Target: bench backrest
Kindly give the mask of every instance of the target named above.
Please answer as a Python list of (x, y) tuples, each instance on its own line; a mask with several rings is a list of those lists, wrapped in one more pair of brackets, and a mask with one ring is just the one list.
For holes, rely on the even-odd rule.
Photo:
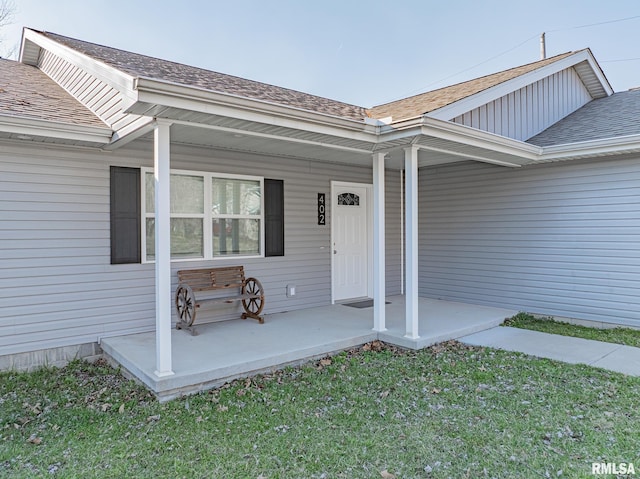
[(210, 268), (178, 271), (179, 282), (188, 284), (194, 291), (202, 291), (242, 287), (245, 281), (244, 270), (243, 266), (229, 266), (231, 267)]

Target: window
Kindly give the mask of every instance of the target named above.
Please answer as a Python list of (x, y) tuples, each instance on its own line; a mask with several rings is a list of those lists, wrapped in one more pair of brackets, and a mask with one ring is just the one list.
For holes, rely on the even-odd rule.
[(359, 195), (352, 193), (343, 193), (338, 195), (338, 205), (343, 206), (360, 206), (359, 199)]
[[(171, 195), (170, 204), (171, 251), (172, 259), (202, 258), (206, 259), (234, 256), (260, 256), (264, 255), (263, 179), (259, 177), (228, 175), (186, 171), (172, 171), (170, 182)], [(154, 185), (153, 170), (144, 169), (144, 190), (142, 210), (144, 219), (143, 238), (144, 259), (149, 261), (155, 258), (155, 236)]]

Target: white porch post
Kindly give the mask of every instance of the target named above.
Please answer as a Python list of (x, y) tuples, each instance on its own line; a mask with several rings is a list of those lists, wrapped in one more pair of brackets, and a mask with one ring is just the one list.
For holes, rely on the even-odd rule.
[(170, 123), (159, 119), (154, 129), (154, 174), (155, 196), (155, 274), (156, 296), (156, 368), (155, 375), (159, 377), (172, 375), (171, 316), (171, 275), (170, 252)]
[(385, 160), (385, 153), (374, 153), (373, 158), (373, 226), (374, 230), (373, 245), (373, 269), (374, 283), (373, 287), (374, 303), (374, 321), (373, 330), (379, 332), (386, 331), (385, 322), (386, 283), (385, 270)]
[(406, 332), (405, 337), (412, 339), (419, 339), (418, 292), (418, 190), (417, 186), (418, 174), (418, 147), (412, 146), (405, 149), (405, 203), (406, 207), (405, 218), (406, 282), (405, 302), (406, 316)]

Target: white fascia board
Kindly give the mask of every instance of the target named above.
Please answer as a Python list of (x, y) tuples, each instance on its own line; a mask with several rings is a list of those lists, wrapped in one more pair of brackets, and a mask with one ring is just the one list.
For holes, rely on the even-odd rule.
[[(128, 99), (131, 104), (137, 100), (137, 96), (134, 88), (134, 83), (135, 77), (127, 74), (116, 68), (55, 41), (33, 30), (25, 28), (23, 32), (22, 44), (24, 49), (25, 42), (29, 41), (71, 63), (85, 70), (121, 93)], [(125, 108), (129, 105), (124, 105)]]
[[(223, 116), (273, 125), (305, 130), (323, 134), (375, 143), (379, 127), (367, 124), (363, 121), (352, 120), (325, 114), (321, 114), (268, 102), (197, 88), (141, 77), (136, 82), (139, 102), (155, 105)], [(134, 106), (127, 111), (138, 114), (145, 114)]]
[(611, 138), (592, 140), (576, 143), (548, 146), (542, 148), (542, 153), (538, 159), (540, 161), (553, 161), (566, 160), (611, 154), (618, 154), (631, 153), (640, 151), (640, 135), (629, 135), (625, 136)]
[(609, 96), (613, 92), (608, 82), (592, 56), (588, 50), (582, 50), (562, 59), (517, 77), (494, 86), (458, 101), (427, 113), (427, 117), (443, 120), (449, 120), (475, 109), (554, 74), (582, 62), (587, 61)]
[(156, 119), (149, 117), (141, 117), (124, 127), (114, 132), (110, 144), (102, 149), (109, 150), (114, 150), (144, 135), (153, 131), (156, 123)]
[(422, 133), (427, 136), (436, 137), (454, 142), (515, 156), (528, 160), (535, 160), (541, 154), (541, 148), (527, 143), (480, 130), (463, 125), (456, 124), (448, 121), (444, 121), (425, 117), (423, 120)]
[(22, 117), (16, 117), (5, 115), (0, 115), (0, 131), (14, 134), (30, 136), (38, 136), (103, 144), (109, 143), (112, 135), (112, 130), (108, 128), (95, 127), (56, 122), (52, 121), (31, 119)]
[[(286, 141), (286, 142), (297, 143), (306, 145), (319, 146), (326, 148), (340, 150), (355, 153), (372, 154), (374, 150), (373, 146), (369, 149), (365, 149), (343, 146), (320, 141), (308, 140), (296, 138), (284, 137), (272, 134), (251, 131), (243, 130), (215, 125), (203, 124), (197, 124), (198, 128), (227, 132), (232, 134), (241, 132), (243, 136)], [(177, 125), (190, 126), (194, 126), (193, 122), (178, 120), (171, 120), (171, 123)]]
[(521, 161), (508, 162), (477, 154), (467, 154), (426, 145), (415, 144), (420, 149), (451, 154), (473, 160), (506, 166), (517, 167), (538, 159), (542, 149), (539, 147), (491, 133), (446, 121), (423, 117), (419, 117), (394, 124), (393, 127), (386, 127), (380, 134), (379, 143), (394, 142), (405, 139), (409, 145), (418, 142), (421, 136), (443, 139), (453, 143), (480, 148), (484, 151), (491, 151), (511, 155), (520, 159)]

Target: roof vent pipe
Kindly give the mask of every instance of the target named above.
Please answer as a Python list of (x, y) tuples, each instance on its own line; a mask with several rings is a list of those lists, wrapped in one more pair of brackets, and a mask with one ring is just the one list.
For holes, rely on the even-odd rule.
[(545, 33), (543, 32), (540, 37), (540, 60), (542, 60), (546, 59), (546, 48), (545, 37)]

